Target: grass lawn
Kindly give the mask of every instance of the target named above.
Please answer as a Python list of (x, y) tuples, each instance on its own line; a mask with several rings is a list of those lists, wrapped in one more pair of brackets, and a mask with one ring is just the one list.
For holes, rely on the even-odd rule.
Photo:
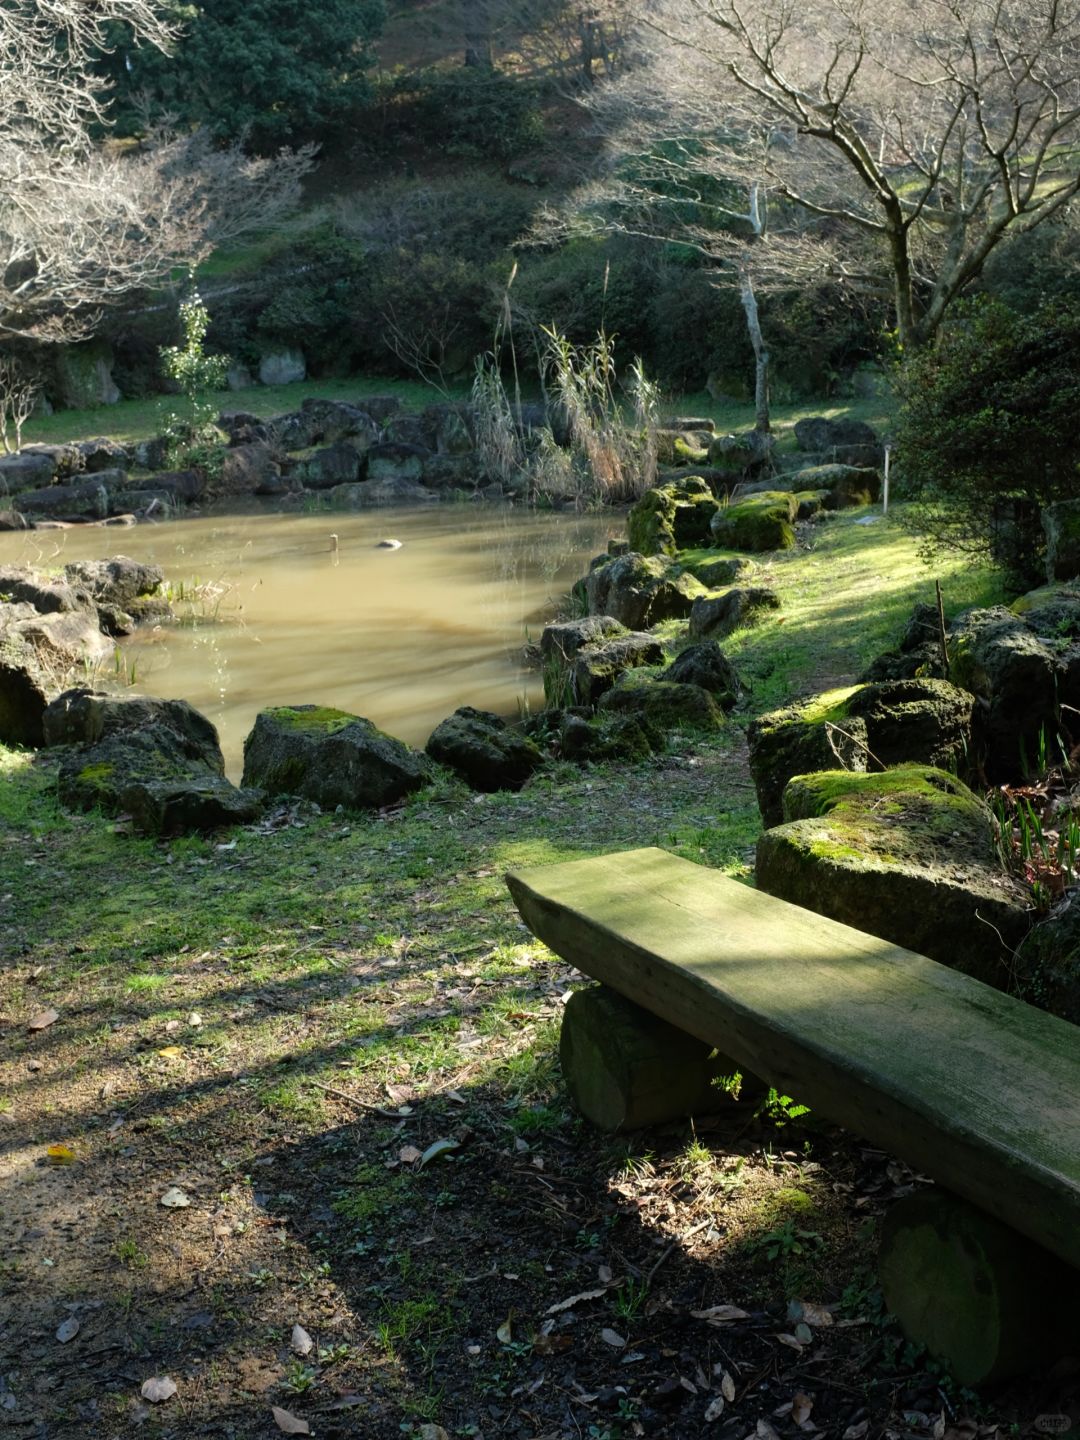
[[(580, 977), (523, 930), (500, 879), (505, 868), (650, 844), (745, 877), (760, 826), (743, 745), (748, 719), (785, 698), (852, 678), (934, 586), (908, 538), (891, 524), (859, 525), (853, 513), (806, 531), (805, 548), (763, 563), (785, 606), (774, 620), (732, 638), (729, 651), (751, 686), (748, 702), (712, 741), (673, 736), (665, 753), (633, 767), (551, 768), (519, 794), (479, 796), (448, 780), (387, 815), (333, 815), (285, 804), (254, 826), (217, 836), (152, 843), (99, 816), (68, 816), (56, 806), (51, 756), (0, 750), (0, 1094), (2, 1251), (0, 1405), (16, 1433), (55, 1437), (192, 1435), (250, 1440), (280, 1433), (272, 1407), (303, 1419), (319, 1437), (574, 1437), (797, 1436), (793, 1406), (826, 1435), (930, 1434), (937, 1416), (989, 1425), (1026, 1409), (1023, 1395), (978, 1408), (906, 1347), (882, 1316), (871, 1272), (874, 1228), (887, 1200), (910, 1179), (901, 1165), (776, 1100), (763, 1108), (725, 1098), (709, 1123), (616, 1138), (591, 1132), (570, 1109), (556, 1061), (560, 1007)], [(951, 561), (937, 569), (950, 608), (1000, 597), (994, 576)], [(840, 1325), (799, 1329), (793, 1301), (828, 1304)], [(140, 1397), (144, 1380), (169, 1376), (178, 1393), (156, 1408)], [(693, 1313), (722, 1303), (739, 1307), (733, 1323), (714, 1326)], [(27, 1022), (50, 1010), (56, 1021), (36, 1031)], [(55, 1338), (69, 1318), (79, 1323), (73, 1339)]]

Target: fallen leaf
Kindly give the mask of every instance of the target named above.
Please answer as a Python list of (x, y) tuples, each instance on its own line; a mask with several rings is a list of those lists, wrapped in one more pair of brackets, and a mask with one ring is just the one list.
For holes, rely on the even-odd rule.
[(834, 1325), (834, 1318), (830, 1310), (821, 1305), (810, 1302), (798, 1300), (792, 1300), (788, 1307), (787, 1318), (793, 1322), (803, 1322), (808, 1326), (816, 1328), (828, 1327)]
[(867, 1418), (859, 1423), (849, 1426), (845, 1431), (841, 1440), (864, 1440), (869, 1428), (869, 1420)]
[(140, 1391), (142, 1398), (153, 1404), (165, 1402), (174, 1396), (177, 1392), (177, 1387), (174, 1381), (168, 1376), (152, 1377), (143, 1382)]
[(29, 1031), (36, 1032), (42, 1031), (56, 1022), (59, 1018), (59, 1012), (54, 1009), (48, 1009), (38, 1013), (29, 1020), (26, 1027)]
[(75, 1316), (71, 1316), (61, 1323), (56, 1332), (56, 1338), (61, 1344), (66, 1344), (76, 1336), (80, 1329), (80, 1323)]
[(444, 1428), (436, 1424), (430, 1423), (426, 1423), (420, 1426), (419, 1433), (419, 1440), (450, 1440), (448, 1433)]
[(551, 1315), (568, 1310), (579, 1303), (598, 1298), (607, 1294), (607, 1287), (601, 1287), (581, 1292), (548, 1307), (544, 1314)]
[(401, 1148), (398, 1155), (398, 1159), (402, 1164), (413, 1165), (422, 1158), (422, 1153), (419, 1148), (410, 1144)]
[(756, 1434), (759, 1440), (779, 1440), (778, 1434), (768, 1421), (763, 1418), (757, 1421), (756, 1430)]
[(813, 1399), (804, 1392), (798, 1391), (794, 1395), (792, 1401), (792, 1418), (797, 1425), (802, 1426), (808, 1419), (813, 1407)]
[(705, 1413), (704, 1418), (706, 1422), (711, 1422), (720, 1418), (724, 1412), (725, 1404), (725, 1399), (721, 1396), (713, 1399)]
[(601, 1284), (608, 1285), (612, 1284), (613, 1273), (610, 1267), (606, 1265), (600, 1265), (598, 1268), (598, 1278)]
[(167, 1058), (176, 1058), (182, 1055), (182, 1047), (175, 1045), (171, 1045), (160, 1049), (156, 1052), (160, 1057)]
[(809, 1325), (804, 1322), (800, 1322), (795, 1328), (794, 1335), (801, 1345), (810, 1345), (813, 1341), (813, 1333)]
[(704, 1320), (713, 1325), (727, 1324), (739, 1320), (750, 1318), (749, 1313), (735, 1306), (721, 1304), (701, 1310), (695, 1310), (690, 1312), (692, 1318)]
[(511, 1319), (513, 1318), (508, 1316), (506, 1320), (500, 1324), (496, 1332), (497, 1339), (504, 1345), (509, 1345), (512, 1341), (512, 1332)]
[(731, 1403), (735, 1400), (736, 1389), (734, 1381), (730, 1373), (725, 1371), (722, 1376), (721, 1381), (721, 1391), (725, 1399)]
[(610, 1328), (604, 1328), (601, 1332), (601, 1339), (608, 1345), (617, 1349), (623, 1349), (626, 1345), (626, 1340), (614, 1330)]
[(75, 1153), (70, 1147), (61, 1143), (55, 1143), (48, 1147), (46, 1153), (48, 1163), (52, 1165), (67, 1165), (73, 1163), (75, 1159)]
[(435, 1141), (422, 1153), (417, 1164), (417, 1169), (421, 1169), (432, 1160), (451, 1151), (460, 1148), (460, 1142), (449, 1139), (440, 1139)]
[(794, 1334), (778, 1333), (775, 1338), (782, 1343), (798, 1352), (803, 1351), (803, 1344)]
[(292, 1350), (299, 1355), (305, 1356), (311, 1352), (314, 1347), (314, 1342), (308, 1331), (298, 1324), (294, 1324), (290, 1342)]
[(160, 1204), (167, 1208), (185, 1208), (191, 1206), (191, 1201), (188, 1195), (179, 1186), (172, 1186), (161, 1197)]
[(280, 1431), (289, 1434), (310, 1435), (311, 1433), (308, 1423), (280, 1407), (272, 1406), (272, 1415)]

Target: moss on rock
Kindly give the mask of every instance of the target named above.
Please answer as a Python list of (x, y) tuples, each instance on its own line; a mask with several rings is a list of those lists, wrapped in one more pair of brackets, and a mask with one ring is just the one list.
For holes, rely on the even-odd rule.
[(729, 548), (757, 552), (792, 549), (795, 544), (794, 522), (799, 508), (795, 494), (779, 491), (765, 491), (735, 502), (718, 511), (713, 517), (710, 528), (715, 544)]
[(710, 520), (720, 507), (707, 483), (701, 477), (689, 476), (646, 491), (628, 513), (628, 532), (631, 549), (643, 555), (675, 554), (677, 550), (708, 542)]
[(1007, 960), (1030, 924), (1029, 898), (1026, 889), (1005, 872), (999, 859), (994, 821), (987, 807), (954, 776), (928, 766), (904, 766), (873, 774), (833, 771), (794, 778), (784, 790), (783, 812), (788, 822), (766, 832), (757, 844), (757, 884), (765, 891), (995, 984), (1004, 986), (1009, 974)]

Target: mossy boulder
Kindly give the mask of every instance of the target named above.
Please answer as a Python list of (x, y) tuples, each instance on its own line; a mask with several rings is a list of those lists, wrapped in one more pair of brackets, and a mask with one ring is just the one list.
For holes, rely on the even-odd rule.
[(634, 714), (602, 713), (591, 719), (570, 712), (562, 715), (557, 737), (556, 747), (561, 758), (574, 762), (637, 761), (647, 759), (661, 739), (649, 724)]
[(720, 594), (704, 594), (695, 599), (690, 611), (689, 634), (696, 638), (722, 638), (738, 629), (745, 628), (760, 621), (766, 613), (780, 607), (779, 598), (774, 591), (766, 587), (734, 587)]
[(676, 657), (659, 678), (668, 682), (695, 685), (707, 691), (722, 710), (729, 711), (737, 703), (742, 687), (735, 668), (716, 642), (711, 640), (690, 645)]
[(58, 775), (58, 795), (63, 805), (74, 810), (98, 809), (110, 815), (127, 814), (136, 829), (155, 836), (210, 830), (255, 819), (262, 808), (262, 797), (257, 793), (236, 788), (225, 778), (215, 731), (213, 749), (164, 723), (148, 722), (137, 728), (120, 728), (104, 734), (95, 743), (73, 745), (63, 759)]
[(818, 489), (796, 491), (797, 510), (796, 519), (800, 521), (810, 520), (824, 511), (829, 494), (828, 490)]
[(961, 771), (971, 763), (973, 696), (943, 680), (907, 679), (836, 690), (759, 718), (749, 727), (750, 763), (765, 824), (778, 824), (781, 817), (780, 799), (785, 783), (794, 776), (837, 767), (875, 771), (907, 762)]
[(513, 729), (499, 715), (464, 705), (442, 721), (431, 734), (425, 748), (431, 759), (450, 768), (477, 791), (518, 790), (543, 763), (543, 754), (533, 742)]
[(186, 758), (198, 761), (216, 774), (224, 774), (224, 762), (216, 728), (211, 721), (186, 701), (143, 696), (117, 696), (77, 686), (64, 692), (49, 704), (43, 715), (43, 736), (45, 745), (86, 744), (93, 745), (108, 737), (137, 730), (154, 728), (167, 729), (175, 735), (180, 753)]
[(710, 535), (709, 524), (720, 506), (707, 483), (699, 477), (691, 476), (648, 490), (630, 510), (628, 518), (629, 543), (632, 550), (646, 556), (660, 554), (672, 555), (681, 549), (707, 544)]
[(995, 822), (986, 805), (953, 776), (932, 767), (901, 766), (874, 775), (838, 770), (795, 777), (783, 791), (784, 824), (764, 832), (757, 845), (756, 881), (759, 889), (1000, 986), (1007, 984), (1011, 954), (1031, 924), (1028, 890), (1004, 871), (999, 858)]
[[(545, 668), (545, 690), (549, 703), (595, 706), (603, 694), (612, 687), (624, 672), (643, 666), (655, 666), (663, 663), (664, 651), (660, 642), (647, 633), (630, 632), (597, 645), (585, 646), (576, 653), (569, 674), (569, 685)], [(557, 688), (558, 694), (549, 693)]]
[(708, 459), (710, 467), (721, 474), (730, 486), (757, 476), (771, 468), (775, 438), (771, 433), (760, 431), (750, 431), (736, 434), (727, 434), (713, 437), (708, 444)]
[(824, 507), (830, 510), (844, 509), (873, 503), (880, 498), (882, 478), (877, 468), (845, 464), (824, 464), (797, 471), (785, 477), (798, 491), (822, 493)]
[(707, 592), (699, 581), (666, 558), (630, 552), (611, 559), (591, 570), (584, 582), (589, 614), (611, 616), (630, 629), (643, 630), (664, 620), (689, 616), (695, 598)]
[(64, 574), (69, 584), (87, 590), (95, 601), (128, 610), (140, 600), (151, 597), (159, 598), (159, 591), (165, 579), (163, 568), (154, 564), (144, 564), (121, 554), (101, 561), (88, 560), (72, 562), (64, 566)]
[(290, 472), (306, 489), (329, 490), (340, 484), (356, 482), (360, 477), (362, 458), (358, 450), (347, 441), (341, 441), (313, 450), (295, 460)]
[[(936, 605), (917, 602), (901, 636), (898, 646), (881, 654), (869, 665), (860, 678), (865, 682), (911, 678), (948, 678), (942, 656), (940, 636), (940, 619)], [(949, 624), (946, 620), (946, 637), (949, 632)]]
[(725, 722), (723, 712), (712, 695), (698, 684), (678, 683), (639, 672), (627, 672), (600, 698), (599, 705), (601, 712), (630, 714), (650, 728), (665, 733), (675, 730), (716, 730)]
[(856, 686), (830, 691), (758, 717), (748, 728), (749, 764), (764, 825), (778, 825), (783, 819), (782, 797), (786, 786), (793, 776), (843, 767), (850, 771), (866, 771), (868, 762), (868, 745), (865, 721), (848, 717), (847, 706)]
[(711, 558), (683, 558), (683, 568), (711, 590), (749, 582), (756, 573), (757, 567), (754, 561), (745, 556), (726, 556)]
[(112, 376), (114, 356), (111, 346), (104, 340), (96, 339), (82, 343), (62, 347), (57, 351), (55, 376), (60, 403), (63, 407), (81, 410), (117, 403), (121, 396)]
[(754, 552), (762, 552), (792, 549), (795, 544), (794, 521), (799, 510), (795, 494), (779, 491), (765, 491), (736, 501), (717, 511), (709, 526), (716, 546)]
[(557, 622), (544, 627), (540, 640), (540, 654), (544, 661), (560, 659), (568, 662), (583, 646), (596, 644), (612, 637), (626, 633), (626, 627), (613, 617), (604, 615), (594, 615), (571, 621)]
[(871, 769), (913, 762), (961, 772), (971, 760), (974, 696), (943, 679), (915, 678), (866, 685), (854, 692), (847, 706), (847, 718), (861, 717), (866, 726)]
[(378, 729), (370, 720), (332, 708), (302, 705), (276, 708), (260, 712), (244, 744), (243, 785), (259, 787), (271, 794), (291, 794), (310, 799), (324, 808), (372, 809), (395, 803), (429, 783), (434, 772), (426, 757)]

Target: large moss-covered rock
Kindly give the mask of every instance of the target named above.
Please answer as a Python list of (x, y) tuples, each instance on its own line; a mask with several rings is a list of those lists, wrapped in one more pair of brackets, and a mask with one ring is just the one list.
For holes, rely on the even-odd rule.
[(776, 592), (766, 587), (734, 587), (719, 594), (705, 594), (696, 598), (690, 611), (689, 634), (696, 638), (722, 638), (737, 630), (757, 623), (767, 612), (779, 608), (780, 602)]
[(378, 729), (371, 721), (339, 710), (311, 705), (279, 707), (260, 712), (244, 746), (243, 785), (260, 787), (270, 793), (299, 795), (331, 810), (340, 805), (352, 809), (372, 809), (395, 803), (430, 782), (433, 773), (428, 758)]
[(722, 547), (757, 552), (792, 549), (795, 544), (794, 522), (799, 504), (794, 493), (778, 491), (765, 491), (736, 501), (717, 511), (711, 522), (710, 529), (715, 544)]
[(699, 477), (691, 476), (646, 491), (629, 512), (628, 531), (631, 549), (643, 555), (675, 554), (677, 550), (708, 543), (710, 521), (720, 507), (707, 483)]
[(342, 441), (311, 451), (294, 462), (291, 473), (306, 489), (327, 490), (339, 485), (355, 482), (359, 477), (361, 469), (361, 455), (348, 441)]
[(662, 644), (648, 633), (632, 632), (613, 638), (601, 644), (582, 647), (574, 656), (567, 685), (545, 668), (545, 690), (549, 704), (563, 705), (568, 704), (594, 706), (624, 672), (643, 666), (655, 666), (663, 663), (664, 655)]
[(872, 768), (912, 762), (958, 771), (968, 765), (972, 746), (972, 721), (975, 699), (969, 692), (941, 679), (919, 678), (869, 684), (854, 692), (847, 706), (847, 718), (860, 717), (865, 723)]
[(688, 617), (696, 597), (706, 594), (705, 588), (699, 581), (663, 557), (642, 555), (630, 552), (599, 564), (585, 578), (585, 590), (590, 614), (611, 616), (630, 629), (644, 630), (667, 619)]
[(854, 692), (854, 686), (828, 692), (763, 715), (752, 722), (748, 730), (749, 764), (763, 821), (766, 826), (779, 825), (783, 819), (782, 796), (787, 783), (795, 776), (840, 767), (854, 771), (866, 771), (868, 762), (868, 745), (865, 721), (848, 718), (847, 705)]
[(872, 503), (880, 499), (882, 476), (876, 468), (846, 464), (824, 464), (797, 471), (785, 477), (795, 490), (802, 492), (822, 492), (824, 509), (839, 510)]
[(674, 730), (715, 730), (725, 722), (723, 712), (711, 694), (699, 685), (688, 683), (678, 683), (630, 670), (621, 675), (613, 687), (605, 692), (599, 702), (600, 711), (632, 715), (647, 726), (664, 733)]
[(533, 742), (514, 730), (495, 714), (464, 705), (439, 724), (430, 736), (425, 749), (431, 758), (453, 770), (474, 789), (481, 791), (518, 790), (543, 763), (543, 754)]
[(102, 602), (128, 610), (134, 603), (145, 597), (156, 596), (164, 580), (164, 571), (159, 565), (142, 563), (121, 554), (101, 561), (84, 560), (67, 564), (63, 570), (69, 583), (87, 589), (96, 602)]
[(560, 658), (569, 661), (583, 646), (595, 644), (617, 635), (625, 634), (625, 627), (613, 617), (604, 615), (590, 615), (576, 620), (557, 622), (547, 625), (541, 633), (540, 646), (541, 657), (545, 660)]
[[(936, 606), (925, 602), (917, 602), (896, 647), (878, 656), (867, 668), (860, 678), (864, 682), (923, 677), (941, 679), (948, 678), (942, 655), (940, 631), (940, 617)], [(946, 636), (950, 632), (946, 621)]]
[(674, 683), (695, 685), (709, 692), (717, 704), (725, 711), (732, 709), (737, 703), (742, 686), (735, 668), (715, 641), (710, 640), (690, 645), (676, 657), (659, 678)]
[(188, 758), (198, 760), (215, 773), (224, 775), (224, 762), (216, 728), (208, 718), (184, 700), (129, 695), (119, 696), (83, 687), (76, 687), (65, 691), (49, 704), (43, 715), (42, 724), (45, 745), (95, 744), (106, 737), (152, 727), (167, 728), (176, 736), (178, 751)]
[(757, 848), (756, 881), (762, 890), (1002, 987), (1008, 982), (1010, 956), (1030, 924), (1030, 895), (1000, 865), (995, 823), (987, 807), (956, 778), (932, 767), (905, 766), (870, 775), (837, 770), (796, 777), (786, 786), (783, 799), (784, 824), (763, 833)]
[(122, 396), (111, 375), (114, 356), (111, 346), (103, 340), (97, 339), (83, 343), (62, 347), (56, 352), (55, 368), (56, 382), (61, 405), (66, 408), (85, 409), (117, 403)]

